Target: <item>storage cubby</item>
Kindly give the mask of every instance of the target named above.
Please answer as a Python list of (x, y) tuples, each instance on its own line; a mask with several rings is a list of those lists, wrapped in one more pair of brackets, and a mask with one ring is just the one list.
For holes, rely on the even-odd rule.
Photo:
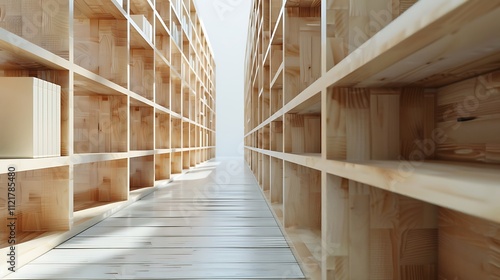
[[(323, 265), (328, 278), (366, 279), (372, 277), (383, 279), (423, 279), (436, 279), (438, 266), (438, 208), (433, 205), (373, 187), (328, 174), (324, 196), (323, 238), (326, 243), (323, 247), (329, 250), (323, 250)], [(348, 265), (354, 262), (357, 263), (355, 267)]]
[[(127, 87), (127, 67), (128, 63), (127, 30), (127, 20), (123, 10), (111, 1), (94, 1), (97, 6), (89, 5), (86, 1), (80, 0), (75, 1), (73, 28), (74, 28), (74, 63), (106, 79), (123, 87)], [(60, 33), (57, 36), (63, 37)]]
[[(15, 197), (10, 197), (11, 201), (15, 201), (14, 217), (9, 215), (8, 206), (8, 183), (11, 182), (7, 173), (0, 174), (0, 189), (5, 196), (1, 198), (4, 202), (0, 208), (1, 212), (0, 216), (4, 222), (9, 218), (15, 218), (16, 228), (16, 244), (20, 244), (35, 239), (47, 232), (68, 230), (70, 226), (70, 217), (71, 213), (69, 197), (70, 193), (69, 186), (69, 167), (57, 167), (53, 168), (39, 169), (19, 172), (15, 171)], [(11, 245), (7, 244), (8, 239), (6, 235), (1, 244), (2, 249)]]
[(301, 246), (303, 250), (297, 255), (301, 262), (306, 263), (306, 269), (313, 273), (321, 264), (322, 253), (321, 234), (321, 223), (322, 217), (321, 210), (322, 204), (321, 181), (321, 172), (316, 170), (289, 162), (284, 162), (283, 213), (283, 224), (290, 239), (297, 246)]
[(155, 171), (154, 156), (145, 156), (141, 157), (130, 158), (130, 177), (129, 181), (130, 191), (146, 188), (154, 186), (155, 176)]
[(190, 167), (190, 151), (184, 151), (182, 154), (182, 166), (183, 170), (188, 170)]
[(284, 137), (284, 152), (298, 154), (321, 154), (321, 115), (288, 114), (284, 116), (284, 125), (283, 129)]
[(283, 152), (283, 122), (281, 121), (275, 121), (270, 123), (270, 148), (272, 151)]
[(182, 116), (185, 118), (189, 119), (190, 113), (189, 115), (190, 109), (190, 99), (191, 94), (190, 89), (187, 84), (183, 84), (182, 97), (183, 98), (182, 103)]
[(154, 18), (155, 17), (154, 12), (153, 4), (148, 0), (129, 0), (129, 7), (131, 22), (139, 29), (135, 29), (150, 43), (153, 44), (153, 36), (154, 32), (153, 28)]
[(170, 75), (170, 67), (161, 59), (157, 58), (155, 68), (155, 102), (166, 109), (170, 109), (171, 92)]
[(270, 88), (278, 90), (283, 88), (283, 75), (284, 69), (283, 46), (281, 42), (270, 45), (270, 51), (269, 55), (270, 59)]
[[(498, 238), (492, 233), (498, 229), (497, 200), (499, 150), (498, 107), (498, 40), (489, 33), (498, 29), (499, 6), (483, 2), (479, 4), (468, 1), (456, 5), (425, 1), (294, 1), (277, 1), (256, 1), (250, 18), (245, 95), (245, 158), (261, 186), (265, 185), (266, 156), (270, 156), (270, 202), (275, 215), (284, 226), (307, 279), (462, 279), (491, 278), (498, 274), (499, 253), (494, 244)], [(262, 84), (254, 82), (260, 65), (270, 68), (270, 118), (264, 117), (267, 106), (263, 99), (268, 85), (265, 77)], [(311, 204), (310, 193), (316, 190), (322, 206), (303, 212)], [(271, 152), (265, 151), (265, 128), (269, 126)], [(267, 29), (273, 29), (269, 44), (263, 41)], [(281, 177), (284, 185), (281, 206), (279, 187)], [(259, 56), (261, 46), (264, 56)]]
[(45, 2), (33, 0), (25, 0), (23, 1), (5, 1), (2, 6), (2, 21), (0, 21), (0, 27), (6, 30), (12, 34), (16, 35), (64, 59), (69, 60), (70, 32), (69, 26), (70, 5), (69, 1), (60, 1), (48, 6)]
[(127, 114), (128, 110), (127, 101), (127, 97), (121, 93), (92, 82), (86, 78), (75, 76), (74, 99), (74, 153), (101, 153), (124, 152), (128, 151), (127, 135), (128, 133)]
[(107, 204), (111, 202), (124, 201), (128, 200), (128, 184), (127, 180), (128, 168), (128, 164), (126, 159), (119, 160), (87, 163), (88, 164), (79, 164), (74, 166), (73, 202), (73, 211), (79, 211)]
[[(169, 25), (161, 20), (160, 18), (156, 17), (155, 30), (155, 46), (157, 50), (158, 50), (162, 57), (162, 59), (166, 59), (170, 64), (170, 50), (171, 46), (169, 29)], [(159, 8), (162, 9), (164, 8)]]
[(155, 132), (156, 142), (155, 140), (156, 149), (170, 149), (170, 128), (171, 122), (170, 115), (159, 111), (157, 109), (155, 116), (156, 117), (155, 124), (156, 128)]
[(264, 191), (265, 196), (269, 201), (270, 197), (270, 157), (267, 155), (262, 155), (261, 174), (262, 179), (261, 186), (263, 191)]
[(326, 44), (326, 61), (327, 71), (337, 64), (377, 33), (415, 3), (418, 1), (414, 0), (409, 0), (395, 1), (391, 4), (383, 1), (374, 2), (369, 5), (361, 5), (356, 2), (345, 3), (333, 0), (326, 0)]
[(283, 160), (277, 159), (279, 158), (270, 157), (270, 192), (271, 194), (270, 199), (270, 203), (280, 205), (282, 208), (283, 200), (283, 183), (284, 185), (283, 176)]
[(143, 97), (152, 101), (154, 100), (155, 69), (154, 62), (154, 51), (150, 47), (142, 48), (136, 48), (137, 46), (131, 44), (130, 57), (130, 90), (138, 94)]
[[(170, 29), (170, 9), (171, 7), (170, 0), (156, 0), (155, 7), (155, 8), (159, 15), (159, 20), (165, 25), (168, 30)], [(157, 40), (156, 43), (158, 42)]]
[(131, 99), (130, 104), (130, 150), (154, 150), (154, 118), (155, 116), (153, 108), (141, 102)]
[(177, 174), (181, 174), (183, 169), (182, 152), (176, 152), (172, 154), (171, 165), (171, 174), (173, 175)]
[(289, 102), (321, 76), (321, 30), (320, 22), (321, 11), (319, 4), (315, 7), (286, 7), (285, 12), (284, 40), (287, 42), (284, 45), (284, 83), (283, 87), (285, 104)]
[(171, 90), (171, 110), (176, 113), (180, 115), (182, 110), (182, 97), (183, 99), (182, 90), (182, 82), (179, 78), (178, 76), (173, 76), (171, 80), (172, 85)]
[(171, 120), (171, 148), (174, 149), (178, 148), (182, 148), (182, 120), (177, 118), (172, 117)]
[(189, 148), (190, 146), (190, 126), (189, 122), (183, 122), (182, 125), (183, 144), (182, 148)]
[(167, 153), (163, 154), (159, 154), (155, 155), (155, 180), (158, 181), (163, 180), (167, 180), (171, 178), (171, 155), (170, 153)]
[(195, 167), (197, 163), (198, 150), (191, 150), (190, 153), (190, 167)]
[(190, 148), (195, 148), (199, 146), (200, 145), (196, 142), (198, 141), (197, 134), (198, 126), (193, 124), (190, 124)]

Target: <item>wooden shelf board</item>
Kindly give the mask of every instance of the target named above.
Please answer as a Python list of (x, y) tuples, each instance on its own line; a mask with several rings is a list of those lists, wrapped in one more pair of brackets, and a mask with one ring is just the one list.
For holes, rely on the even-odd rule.
[(321, 279), (321, 261), (322, 247), (321, 230), (306, 229), (286, 228), (286, 237), (294, 254), (299, 260), (298, 262), (308, 279)]
[(275, 89), (281, 89), (283, 86), (283, 75), (284, 65), (284, 61), (283, 61), (278, 68), (272, 79), (272, 80), (270, 84), (270, 88)]
[[(360, 163), (326, 160), (324, 166), (326, 172), (339, 176), (427, 202), (495, 222), (500, 224), (500, 206), (498, 202), (500, 198), (500, 167), (496, 165), (434, 161), (424, 162), (386, 161), (369, 161)], [(411, 168), (408, 172), (406, 168)]]
[(130, 101), (130, 106), (137, 107), (149, 107), (153, 108), (156, 107), (156, 104), (152, 101), (136, 93), (132, 92), (129, 93), (129, 94), (131, 98)]
[(130, 0), (130, 9), (132, 13), (137, 14), (141, 14), (148, 15), (153, 13), (154, 9), (153, 5), (152, 4), (149, 0)]
[(296, 107), (288, 111), (288, 113), (301, 114), (305, 114), (303, 115), (310, 114), (321, 114), (321, 93), (319, 93), (306, 100), (300, 104)]
[(322, 77), (320, 84), (329, 84), (342, 87), (351, 86), (368, 87), (389, 86), (415, 86), (436, 87), (441, 86), (489, 71), (499, 67), (500, 37), (491, 35), (497, 33), (500, 26), (498, 19), (500, 12), (499, 2), (480, 2), (463, 0), (443, 3), (432, 1), (419, 1), (403, 15), (392, 22)]
[(86, 96), (88, 92), (92, 92), (96, 94), (103, 95), (118, 95), (122, 94), (126, 95), (128, 90), (110, 81), (79, 66), (74, 66), (74, 91), (75, 95), (79, 95), (79, 93), (83, 91)]
[(498, 202), (500, 198), (500, 167), (496, 165), (437, 161), (415, 162), (399, 161), (373, 161), (353, 162), (329, 160), (323, 158), (317, 154), (298, 155), (271, 151), (247, 147), (247, 149), (287, 161), (348, 179), (383, 189), (443, 207), (498, 223), (500, 223), (500, 206)]
[(140, 157), (151, 156), (156, 154), (156, 151), (154, 150), (140, 150), (136, 151), (129, 151), (128, 154), (130, 158), (136, 158)]
[[(490, 35), (495, 33), (499, 26), (497, 19), (500, 15), (500, 8), (497, 2), (479, 3), (472, 1), (461, 0), (454, 2), (447, 2), (443, 4), (431, 1), (419, 1), (402, 16), (396, 19), (295, 97), (279, 111), (246, 134), (251, 134), (274, 120), (280, 115), (287, 113), (311, 97), (329, 86), (342, 87), (372, 87), (417, 86), (435, 87), (444, 85), (486, 72), (500, 67), (500, 37)], [(475, 40), (460, 40), (473, 36)], [(485, 30), (485, 32), (477, 32), (473, 30)], [(486, 61), (493, 61), (485, 66)], [(455, 42), (452, 48), (448, 46)], [(423, 19), (422, 14), (428, 15)], [(405, 71), (399, 70), (404, 66)]]
[(69, 61), (58, 56), (49, 51), (30, 42), (25, 39), (10, 32), (4, 29), (0, 28), (0, 61), (1, 69), (17, 70), (24, 69), (49, 70), (69, 70), (71, 67)]
[(69, 165), (70, 161), (70, 157), (66, 156), (61, 157), (40, 158), (34, 159), (0, 159), (0, 174), (5, 174), (9, 172), (8, 169), (9, 167), (13, 166), (16, 168), (16, 172), (21, 172), (25, 171), (41, 169), (59, 167), (65, 166)]

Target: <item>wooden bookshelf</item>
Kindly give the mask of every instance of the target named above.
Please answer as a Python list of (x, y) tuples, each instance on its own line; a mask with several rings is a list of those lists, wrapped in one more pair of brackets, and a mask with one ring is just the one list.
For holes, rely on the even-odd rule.
[[(0, 77), (34, 77), (60, 86), (60, 136), (54, 136), (56, 147), (60, 147), (60, 154), (52, 157), (30, 158), (0, 158), (0, 201), (7, 201), (8, 168), (15, 165), (18, 185), (16, 192), (18, 206), (16, 210), (19, 225), (17, 229), (17, 247), (20, 257), (16, 267), (20, 267), (90, 226), (153, 191), (156, 185), (172, 180), (174, 176), (215, 156), (215, 65), (212, 50), (207, 40), (202, 22), (198, 17), (194, 1), (146, 0), (65, 0), (56, 2), (34, 1), (7, 1), (1, 8), (3, 17), (0, 23)], [(2, 230), (0, 254), (7, 254), (7, 238)], [(6, 203), (1, 203), (0, 216), (4, 221), (7, 214)], [(4, 261), (0, 266), (0, 278), (8, 271)], [(2, 121), (18, 122), (4, 118)]]
[(253, 0), (246, 57), (245, 114), (245, 156), (309, 279), (458, 279), (493, 278), (500, 274), (499, 265), (498, 234), (487, 234), (500, 230), (500, 172), (499, 76), (500, 40), (498, 35), (500, 7), (498, 3), (467, 0), (454, 2), (418, 1), (359, 1)]

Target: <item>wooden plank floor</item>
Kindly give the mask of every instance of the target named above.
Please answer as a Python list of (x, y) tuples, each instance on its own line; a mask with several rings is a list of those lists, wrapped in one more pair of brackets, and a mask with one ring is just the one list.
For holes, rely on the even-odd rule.
[(184, 175), (177, 180), (76, 236), (10, 275), (8, 279), (274, 279), (305, 279), (285, 239), (259, 189), (253, 176), (242, 160), (228, 160), (208, 162)]

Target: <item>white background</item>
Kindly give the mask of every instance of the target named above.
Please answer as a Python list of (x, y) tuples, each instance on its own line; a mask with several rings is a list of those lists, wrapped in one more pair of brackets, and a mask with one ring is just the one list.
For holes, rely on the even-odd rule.
[(215, 56), (216, 68), (216, 139), (217, 157), (243, 157), (244, 118), (244, 66), (250, 8), (251, 1), (247, 0), (194, 0), (199, 15), (204, 26)]

